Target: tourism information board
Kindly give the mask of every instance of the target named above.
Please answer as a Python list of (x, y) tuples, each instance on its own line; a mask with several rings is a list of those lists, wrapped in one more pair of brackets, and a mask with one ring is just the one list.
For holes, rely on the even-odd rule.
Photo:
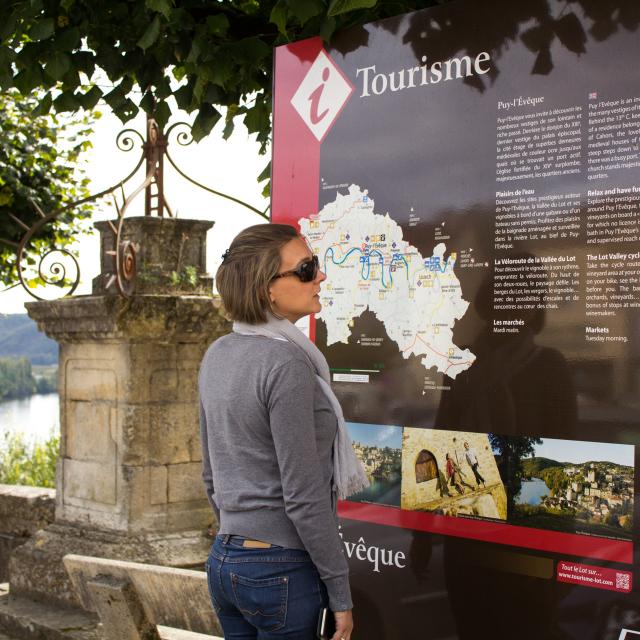
[(321, 291), (323, 310), (310, 321), (310, 336), (327, 357), (355, 448), (371, 480), (370, 487), (340, 503), (341, 533), (351, 569), (357, 639), (640, 639), (640, 614), (637, 493), (640, 429), (640, 3), (614, 1), (576, 2), (494, 1), (453, 3), (350, 29), (326, 44), (318, 37), (277, 48), (275, 55), (272, 221), (296, 225), (304, 235), (327, 276)]

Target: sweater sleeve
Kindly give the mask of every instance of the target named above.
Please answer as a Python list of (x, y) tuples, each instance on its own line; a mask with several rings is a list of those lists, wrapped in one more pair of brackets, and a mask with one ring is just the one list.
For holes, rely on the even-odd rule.
[(215, 490), (213, 482), (213, 473), (208, 444), (208, 434), (206, 416), (201, 399), (199, 402), (199, 413), (200, 433), (202, 452), (202, 476), (205, 486), (207, 497), (216, 517), (219, 525), (220, 521), (220, 515), (219, 510), (214, 498), (215, 494)]
[(286, 514), (294, 525), (320, 576), (328, 591), (330, 608), (334, 611), (344, 611), (352, 608), (348, 577), (348, 567), (331, 504), (331, 489), (324, 480), (317, 450), (314, 417), (314, 403), (315, 375), (310, 366), (299, 360), (295, 359), (272, 370), (269, 376), (267, 385), (270, 426), (280, 471)]

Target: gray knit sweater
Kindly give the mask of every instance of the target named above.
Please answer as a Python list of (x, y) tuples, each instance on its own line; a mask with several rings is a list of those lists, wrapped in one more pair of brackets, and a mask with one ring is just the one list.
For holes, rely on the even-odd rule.
[(335, 502), (332, 498), (332, 446), (338, 423), (331, 405), (316, 380), (316, 376), (303, 352), (291, 343), (266, 337), (229, 334), (215, 341), (204, 356), (199, 375), (201, 440), (203, 449), (203, 477), (209, 499), (220, 523), (219, 533), (240, 535), (285, 547), (307, 550), (327, 589), (332, 611), (342, 611), (352, 608), (348, 579), (348, 568), (337, 526)]

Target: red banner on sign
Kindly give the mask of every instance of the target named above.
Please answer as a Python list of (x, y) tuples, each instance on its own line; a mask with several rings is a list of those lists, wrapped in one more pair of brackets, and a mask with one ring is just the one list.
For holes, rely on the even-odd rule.
[(276, 49), (275, 59), (275, 84), (278, 88), (274, 98), (274, 118), (273, 135), (275, 152), (273, 156), (272, 177), (272, 194), (271, 205), (273, 221), (297, 226), (298, 219), (318, 212), (319, 175), (320, 171), (320, 142), (298, 112), (292, 102), (315, 61), (322, 51), (322, 40), (318, 37)]
[(632, 592), (632, 573), (627, 571), (623, 571), (567, 561), (560, 561), (557, 565), (557, 570), (556, 574), (558, 582), (562, 582), (626, 593)]
[(539, 550), (573, 555), (626, 564), (633, 564), (633, 546), (632, 542), (601, 537), (580, 535), (511, 525), (501, 522), (467, 518), (456, 518), (432, 513), (408, 511), (384, 506), (340, 501), (338, 505), (339, 516), (344, 518), (435, 533)]

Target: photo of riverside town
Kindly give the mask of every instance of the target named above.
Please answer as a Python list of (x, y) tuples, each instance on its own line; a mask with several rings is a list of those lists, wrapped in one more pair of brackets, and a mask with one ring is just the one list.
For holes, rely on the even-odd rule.
[(355, 423), (347, 423), (348, 431), (353, 443), (356, 454), (363, 464), (371, 484), (365, 489), (349, 497), (349, 501), (356, 502), (365, 502), (400, 507), (401, 477), (402, 428), (397, 426), (389, 426)]
[[(509, 494), (508, 521), (516, 525), (632, 540), (634, 501), (634, 446), (628, 445), (550, 439), (544, 438), (527, 443), (527, 456), (520, 459), (519, 464), (500, 465), (500, 459), (506, 452), (497, 453), (497, 459), (502, 473), (509, 469), (503, 478)], [(492, 440), (498, 443), (499, 437), (493, 436)], [(512, 443), (511, 452), (518, 446)]]

